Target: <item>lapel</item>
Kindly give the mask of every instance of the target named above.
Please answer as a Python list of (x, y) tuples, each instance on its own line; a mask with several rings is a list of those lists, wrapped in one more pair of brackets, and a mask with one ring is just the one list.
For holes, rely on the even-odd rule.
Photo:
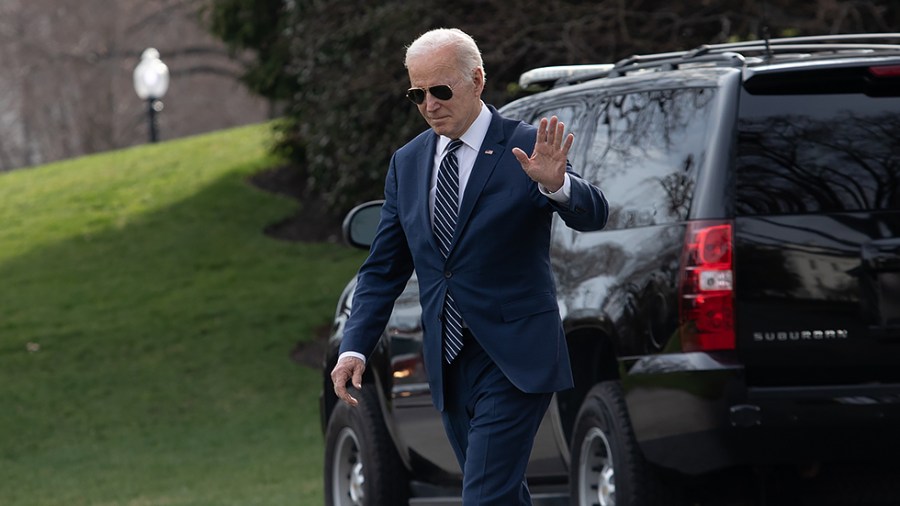
[(440, 252), (432, 227), (431, 218), (430, 197), (432, 176), (434, 169), (434, 157), (438, 135), (433, 133), (430, 135), (425, 136), (424, 146), (419, 152), (416, 158), (416, 167), (420, 169), (415, 172), (421, 175), (418, 195), (422, 197), (418, 205), (420, 223), (424, 230), (429, 243), (435, 252)]
[(456, 226), (450, 248), (450, 255), (452, 255), (454, 248), (458, 241), (462, 232), (471, 216), (473, 208), (496, 165), (506, 149), (503, 131), (503, 119), (493, 107), (489, 105), (492, 115), (491, 123), (479, 150), (462, 199)]

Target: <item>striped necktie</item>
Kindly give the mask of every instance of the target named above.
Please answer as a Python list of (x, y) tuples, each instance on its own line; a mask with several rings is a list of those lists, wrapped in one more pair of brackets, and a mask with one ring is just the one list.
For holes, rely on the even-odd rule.
[[(463, 143), (457, 139), (450, 142), (447, 148), (447, 153), (441, 162), (437, 178), (437, 186), (435, 198), (434, 221), (434, 233), (443, 257), (447, 258), (457, 221), (459, 204), (459, 185), (458, 162), (455, 152)], [(462, 349), (462, 318), (456, 304), (448, 290), (446, 294), (443, 310), (443, 358), (449, 365)]]

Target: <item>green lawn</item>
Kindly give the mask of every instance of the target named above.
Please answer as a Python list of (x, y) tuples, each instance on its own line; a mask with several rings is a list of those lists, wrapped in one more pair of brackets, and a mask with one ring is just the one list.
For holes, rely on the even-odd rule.
[(322, 445), (316, 400), (321, 386), (321, 372), (294, 364), (288, 356), (296, 341), (312, 337), (313, 329), (329, 322), (340, 290), (362, 260), (362, 253), (340, 245), (287, 243), (265, 237), (262, 228), (292, 212), (298, 204), (248, 186), (246, 176), (278, 162), (266, 154), (269, 125), (260, 125), (92, 156), (0, 175), (0, 503), (4, 505), (322, 505), (321, 475)]

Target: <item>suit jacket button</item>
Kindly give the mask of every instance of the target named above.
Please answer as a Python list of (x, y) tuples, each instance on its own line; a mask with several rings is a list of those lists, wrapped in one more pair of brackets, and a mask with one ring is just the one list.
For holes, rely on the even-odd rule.
[(447, 271), (444, 273), (444, 277), (448, 279), (452, 277), (452, 273), (451, 271)]

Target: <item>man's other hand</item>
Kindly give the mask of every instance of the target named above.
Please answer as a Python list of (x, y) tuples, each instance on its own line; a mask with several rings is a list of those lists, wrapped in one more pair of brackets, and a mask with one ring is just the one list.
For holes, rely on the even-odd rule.
[(352, 380), (352, 385), (359, 391), (362, 386), (362, 377), (365, 370), (365, 363), (360, 359), (353, 357), (344, 357), (339, 361), (331, 372), (331, 376), (334, 386), (334, 390), (337, 397), (351, 406), (359, 405), (357, 399), (351, 396), (347, 390), (347, 382)]

